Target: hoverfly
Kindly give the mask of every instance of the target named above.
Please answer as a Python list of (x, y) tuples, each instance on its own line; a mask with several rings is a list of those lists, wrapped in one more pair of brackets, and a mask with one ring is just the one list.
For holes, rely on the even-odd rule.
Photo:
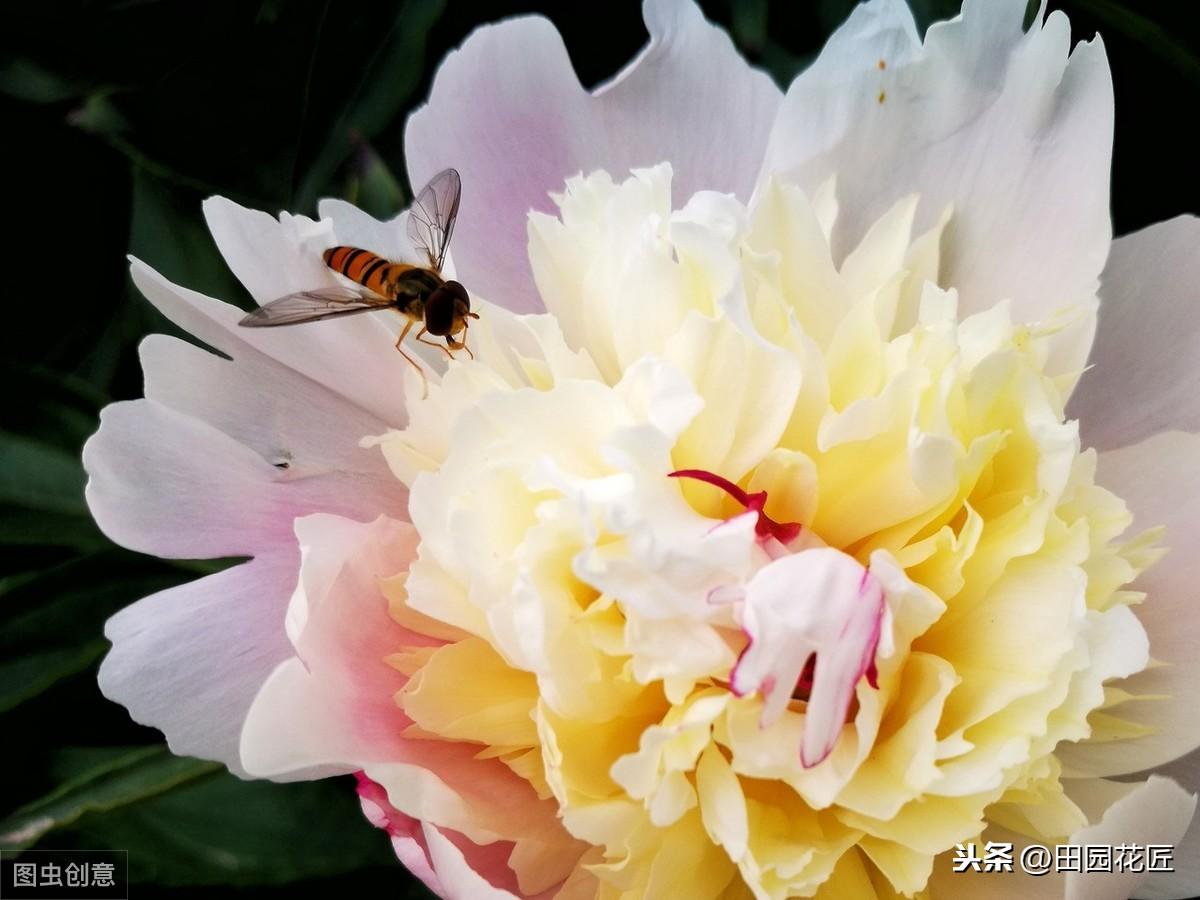
[[(360, 290), (332, 288), (292, 293), (272, 301), (245, 316), (238, 324), (247, 327), (265, 327), (297, 324), (393, 308), (408, 320), (394, 346), (417, 371), (427, 394), (427, 381), (423, 369), (400, 345), (415, 324), (422, 325), (415, 340), (439, 348), (453, 359), (452, 351), (463, 349), (473, 358), (464, 336), (460, 342), (455, 336), (466, 331), (469, 319), (479, 317), (471, 311), (469, 295), (459, 282), (442, 278), (441, 272), (459, 208), (461, 185), (459, 173), (453, 167), (437, 174), (419, 194), (410, 211), (407, 234), (414, 247), (425, 255), (429, 266), (393, 262), (363, 249), (339, 245), (324, 251), (323, 260), (334, 271), (361, 286)], [(425, 338), (425, 334), (445, 338), (446, 347)]]

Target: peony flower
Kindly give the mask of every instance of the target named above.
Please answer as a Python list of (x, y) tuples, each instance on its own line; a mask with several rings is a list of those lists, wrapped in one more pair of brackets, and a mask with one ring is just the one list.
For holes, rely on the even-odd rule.
[[(462, 208), (448, 266), (473, 294), (472, 359), (437, 360), (428, 393), (391, 347), (399, 325), (382, 314), (285, 329), (238, 330), (236, 309), (173, 284), (135, 260), (134, 283), (167, 315), (227, 358), (157, 335), (143, 344), (147, 399), (110, 407), (85, 452), (92, 512), (118, 543), (164, 557), (251, 556), (251, 561), (137, 603), (111, 620), (101, 687), (139, 720), (163, 729), (174, 751), (221, 760), (241, 775), (286, 780), (355, 772), (366, 817), (388, 832), (401, 862), (446, 898), (1129, 897), (1196, 893), (1195, 763), (1176, 762), (1200, 744), (1195, 556), (1187, 552), (1200, 527), (1200, 413), (1195, 388), (1197, 220), (1183, 217), (1112, 242), (1107, 197), (1113, 114), (1108, 65), (1099, 39), (1072, 46), (1066, 17), (1043, 12), (1023, 31), (1024, 1), (973, 2), (921, 39), (899, 0), (864, 3), (783, 95), (685, 0), (649, 0), (650, 46), (614, 80), (591, 95), (578, 85), (556, 32), (541, 18), (515, 19), (478, 31), (444, 62), (406, 137), (414, 184), (451, 164), (463, 175)], [(412, 260), (403, 218), (380, 223), (340, 201), (323, 201), (319, 220), (259, 214), (214, 197), (204, 214), (230, 267), (259, 301), (340, 284), (320, 254), (338, 243)], [(954, 872), (959, 846), (1174, 845), (1175, 872)]]

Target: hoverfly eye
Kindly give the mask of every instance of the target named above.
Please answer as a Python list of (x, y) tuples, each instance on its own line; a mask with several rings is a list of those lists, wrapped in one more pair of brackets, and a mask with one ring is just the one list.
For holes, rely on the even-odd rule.
[(465, 288), (458, 282), (451, 282), (454, 289), (456, 298), (461, 301), (466, 311), (469, 312), (471, 304), (469, 295)]
[(454, 323), (454, 309), (455, 299), (451, 293), (445, 290), (444, 284), (431, 293), (425, 303), (424, 315), (426, 331), (436, 336), (444, 336), (450, 333)]

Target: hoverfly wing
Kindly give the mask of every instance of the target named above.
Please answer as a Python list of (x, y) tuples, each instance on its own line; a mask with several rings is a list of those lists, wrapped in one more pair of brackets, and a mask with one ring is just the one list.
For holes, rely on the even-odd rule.
[(461, 180), (458, 172), (452, 167), (436, 174), (419, 194), (410, 210), (408, 224), (408, 236), (414, 247), (425, 254), (432, 268), (441, 271), (457, 217), (461, 194)]
[(240, 320), (239, 325), (246, 327), (262, 327), (298, 324), (331, 318), (358, 314), (386, 308), (394, 304), (385, 298), (334, 289), (295, 292), (269, 302)]

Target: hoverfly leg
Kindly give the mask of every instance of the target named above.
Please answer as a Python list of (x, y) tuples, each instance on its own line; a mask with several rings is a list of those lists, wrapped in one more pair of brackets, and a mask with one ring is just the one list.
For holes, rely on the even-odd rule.
[(451, 359), (455, 359), (449, 349), (441, 345), (428, 340), (425, 340), (423, 336), (427, 333), (427, 329), (423, 326), (416, 336), (416, 340), (426, 345), (438, 348), (438, 349), (443, 351)]
[(473, 353), (467, 345), (466, 340), (467, 336), (464, 328), (464, 337), (462, 341), (458, 341), (453, 338), (448, 336), (446, 339), (447, 343), (451, 350), (466, 350), (470, 359), (474, 361), (474, 357)]
[[(470, 358), (475, 359), (475, 354), (471, 352), (469, 347), (467, 345), (467, 327), (468, 323), (464, 322), (462, 324), (462, 349), (467, 350), (467, 354)], [(479, 318), (479, 312), (468, 312), (468, 317), (475, 319)]]
[(401, 343), (410, 331), (413, 325), (413, 320), (410, 319), (406, 324), (395, 344), (395, 349), (404, 357), (406, 361), (416, 369), (421, 378), (422, 384), (422, 400), (426, 399), (428, 395), (428, 382), (426, 374), (420, 365), (402, 349)]

